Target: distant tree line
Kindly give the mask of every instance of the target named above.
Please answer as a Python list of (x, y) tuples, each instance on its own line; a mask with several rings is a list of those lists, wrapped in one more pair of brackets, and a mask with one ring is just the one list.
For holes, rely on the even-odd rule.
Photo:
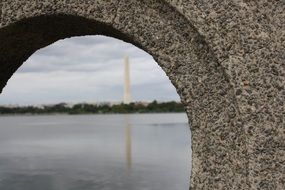
[(142, 103), (118, 104), (111, 105), (107, 104), (90, 104), (84, 103), (76, 104), (72, 106), (68, 106), (68, 104), (64, 103), (60, 103), (58, 104), (39, 107), (29, 106), (14, 107), (0, 106), (0, 114), (56, 114), (54, 113), (61, 114), (90, 114), (125, 113), (165, 113), (184, 112), (184, 108), (182, 104), (174, 101), (158, 103), (156, 100), (152, 102), (147, 104)]

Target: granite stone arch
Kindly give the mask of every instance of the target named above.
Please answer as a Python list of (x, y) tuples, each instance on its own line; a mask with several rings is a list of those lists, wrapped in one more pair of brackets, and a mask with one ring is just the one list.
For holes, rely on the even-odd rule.
[(228, 0), (222, 0), (218, 5), (216, 1), (206, 1), (184, 0), (180, 1), (168, 0), (114, 0), (104, 1), (96, 0), (92, 1), (82, 0), (45, 0), (41, 1), (35, 0), (24, 1), (1, 0), (0, 5), (0, 86), (1, 92), (15, 71), (37, 50), (46, 46), (58, 40), (74, 36), (93, 35), (100, 34), (117, 38), (133, 44), (151, 54), (168, 76), (176, 88), (186, 109), (192, 132), (192, 164), (191, 189), (284, 189), (285, 185), (284, 175), (285, 167), (284, 123), (285, 111), (284, 105), (285, 95), (284, 83), (285, 79), (284, 36), (284, 0), (271, 2), (264, 0), (256, 2)]

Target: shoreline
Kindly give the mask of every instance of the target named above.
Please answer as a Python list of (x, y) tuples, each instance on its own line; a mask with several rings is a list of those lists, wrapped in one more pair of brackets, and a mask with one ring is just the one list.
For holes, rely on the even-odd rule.
[(28, 114), (0, 114), (0, 117), (15, 116), (57, 116), (55, 115), (62, 116), (66, 116), (83, 115), (123, 115), (140, 114), (178, 114), (185, 113), (186, 115), (186, 112), (144, 112), (146, 113), (139, 112), (121, 113), (113, 113), (109, 112), (111, 113), (82, 113), (78, 114), (60, 113), (46, 113), (32, 114), (26, 113)]

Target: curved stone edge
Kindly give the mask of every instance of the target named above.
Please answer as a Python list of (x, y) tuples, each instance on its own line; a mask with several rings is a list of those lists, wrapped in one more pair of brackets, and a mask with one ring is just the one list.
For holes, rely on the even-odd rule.
[(285, 182), (283, 176), (285, 169), (285, 136), (284, 138), (285, 114), (284, 98), (285, 90), (285, 47), (284, 43), (285, 39), (285, 15), (284, 11), (285, 7), (285, 1), (268, 1), (264, 0), (258, 1), (209, 1), (205, 3), (184, 0), (180, 1), (170, 0), (166, 0), (187, 18), (199, 31), (205, 38), (210, 47), (212, 47), (227, 75), (231, 84), (234, 87), (240, 111), (246, 132), (249, 155), (249, 176), (251, 189), (285, 189)]

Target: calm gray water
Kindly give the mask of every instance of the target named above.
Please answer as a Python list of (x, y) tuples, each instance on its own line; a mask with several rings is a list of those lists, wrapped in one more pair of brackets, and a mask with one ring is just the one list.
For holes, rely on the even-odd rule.
[(16, 116), (0, 117), (0, 190), (187, 190), (189, 185), (191, 153), (190, 148), (190, 132), (185, 114), (134, 114), (130, 115), (110, 115), (42, 116)]

